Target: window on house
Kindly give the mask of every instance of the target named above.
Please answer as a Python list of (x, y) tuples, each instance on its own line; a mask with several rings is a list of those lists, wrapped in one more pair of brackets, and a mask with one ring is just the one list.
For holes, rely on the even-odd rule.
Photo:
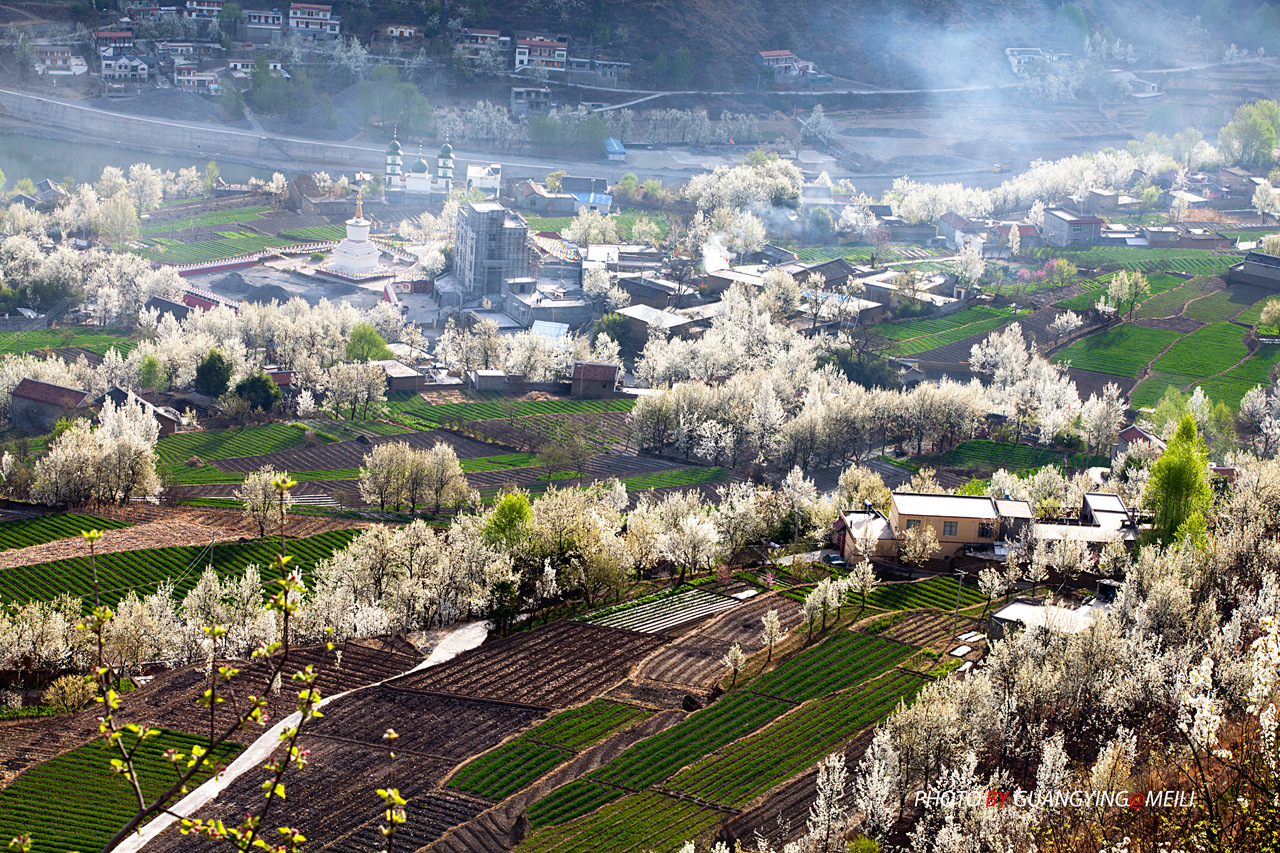
[(988, 539), (994, 539), (994, 525), (990, 523), (980, 523), (978, 529), (978, 534), (979, 538)]
[(1072, 225), (1072, 233), (1082, 233), (1082, 226), (1078, 225)]
[(920, 521), (915, 519), (907, 521), (906, 527), (908, 530), (916, 528), (920, 525)]
[(957, 534), (957, 522), (951, 521), (946, 521), (943, 525), (943, 534), (947, 537), (955, 537)]

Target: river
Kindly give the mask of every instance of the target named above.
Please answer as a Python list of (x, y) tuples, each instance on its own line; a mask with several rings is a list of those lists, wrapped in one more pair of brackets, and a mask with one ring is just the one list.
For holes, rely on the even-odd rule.
[[(104, 166), (113, 165), (127, 172), (129, 166), (140, 162), (147, 163), (156, 168), (175, 171), (193, 165), (203, 172), (208, 160), (152, 154), (130, 149), (120, 145), (85, 144), (29, 137), (7, 133), (0, 136), (0, 168), (4, 174), (7, 188), (11, 189), (17, 181), (27, 177), (37, 181), (47, 178), (60, 182), (69, 179), (77, 183), (97, 181)], [(221, 176), (227, 181), (242, 182), (253, 176), (270, 178), (270, 171), (234, 163), (219, 162)]]

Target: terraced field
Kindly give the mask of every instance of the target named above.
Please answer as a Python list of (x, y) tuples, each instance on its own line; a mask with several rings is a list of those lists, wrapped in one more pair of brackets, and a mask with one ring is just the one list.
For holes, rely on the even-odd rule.
[(846, 689), (883, 673), (915, 654), (917, 650), (904, 644), (852, 631), (844, 631), (822, 643), (791, 658), (752, 683), (751, 688), (756, 693), (765, 694), (798, 703)]
[(871, 327), (872, 332), (899, 342), (889, 350), (891, 355), (910, 355), (924, 352), (962, 340), (973, 335), (988, 333), (1002, 327), (1019, 313), (1010, 309), (985, 306), (975, 306), (943, 315), (899, 321), (878, 323)]
[(781, 715), (791, 705), (783, 700), (741, 692), (724, 697), (705, 710), (693, 714), (670, 729), (640, 742), (609, 763), (582, 779), (564, 786), (535, 802), (529, 809), (530, 822), (536, 828), (567, 822), (621, 797), (626, 790), (637, 791), (663, 781), (692, 761), (736, 740)]
[(298, 240), (282, 237), (272, 237), (244, 232), (222, 232), (221, 239), (186, 242), (158, 237), (147, 238), (145, 249), (130, 249), (135, 253), (146, 259), (166, 264), (187, 264), (226, 259), (271, 248), (280, 248), (296, 244)]
[(72, 327), (70, 339), (64, 339), (65, 330), (38, 330), (0, 335), (0, 354), (30, 352), (67, 346), (78, 347), (103, 356), (110, 349), (115, 348), (120, 355), (125, 356), (137, 346), (137, 342), (130, 339), (128, 330), (111, 328), (97, 328)]
[(1154, 371), (1197, 377), (1210, 376), (1226, 370), (1245, 358), (1248, 353), (1243, 341), (1244, 328), (1231, 323), (1221, 322), (1208, 325), (1180, 339), (1152, 365)]
[[(204, 460), (243, 457), (258, 454), (266, 454), (303, 446), (306, 441), (306, 428), (295, 424), (270, 424), (262, 426), (245, 427), (222, 430), (181, 433), (163, 437), (156, 444), (157, 457), (161, 463), (176, 464), (195, 456)], [(324, 437), (317, 433), (316, 441), (326, 443)]]
[(132, 526), (128, 522), (107, 518), (69, 514), (59, 514), (0, 522), (0, 551), (28, 547), (79, 535), (81, 532), (95, 529), (104, 531)]
[[(131, 589), (141, 596), (153, 592), (165, 580), (174, 580), (175, 596), (181, 597), (195, 585), (210, 558), (209, 545), (115, 552), (98, 556), (96, 562), (102, 600), (113, 606)], [(0, 602), (51, 600), (65, 592), (92, 604), (94, 592), (94, 578), (88, 557), (67, 559), (0, 570)], [(279, 550), (279, 539), (271, 537), (240, 543), (220, 543), (213, 548), (212, 559), (215, 571), (223, 578), (241, 574), (251, 562), (267, 568)], [(287, 542), (287, 552), (295, 558), (291, 565), (306, 574), (320, 561), (329, 558), (335, 550), (345, 547), (358, 531), (340, 530)]]
[(1185, 272), (1203, 275), (1218, 275), (1224, 273), (1231, 264), (1240, 261), (1240, 255), (1218, 255), (1208, 250), (1184, 249), (1158, 249), (1134, 247), (1099, 246), (1081, 250), (1063, 250), (1045, 249), (1037, 250), (1036, 254), (1042, 257), (1064, 257), (1079, 266), (1137, 270), (1150, 273), (1157, 272)]
[(840, 693), (786, 715), (758, 731), (689, 766), (666, 783), (666, 788), (730, 807), (742, 807), (775, 786), (804, 771), (862, 731), (889, 715), (901, 701), (910, 702), (926, 681), (913, 673), (892, 672), (859, 689)]
[(577, 820), (536, 833), (515, 848), (516, 853), (599, 853), (640, 853), (646, 851), (665, 853), (679, 849), (685, 841), (696, 837), (710, 829), (724, 817), (723, 813), (651, 791), (647, 791), (626, 798)]
[(255, 206), (219, 211), (212, 211), (188, 217), (180, 217), (161, 222), (153, 222), (142, 227), (139, 233), (144, 236), (191, 229), (200, 227), (231, 224), (260, 219), (262, 213), (270, 213), (273, 209), (267, 206)]
[(346, 235), (345, 226), (324, 226), (295, 228), (281, 232), (281, 236), (293, 239), (300, 242), (326, 242), (342, 240)]
[(589, 619), (590, 623), (650, 633), (658, 633), (742, 604), (739, 600), (694, 588), (672, 595), (665, 595), (657, 600), (632, 607), (625, 607), (596, 618)]
[[(949, 610), (954, 609), (956, 601), (957, 583), (953, 578), (939, 577), (917, 582), (889, 584), (877, 587), (867, 597), (868, 606), (880, 609), (892, 610), (926, 608)], [(964, 608), (983, 603), (985, 599), (976, 587), (966, 582), (960, 589), (960, 607)]]
[[(905, 460), (889, 459), (891, 463), (912, 471), (918, 471), (923, 467), (989, 470), (993, 471), (1002, 468), (1012, 471), (1023, 471), (1041, 468), (1047, 465), (1062, 465), (1064, 453), (1045, 448), (980, 439), (969, 439), (940, 454), (917, 457)], [(1067, 457), (1071, 467), (1084, 468), (1098, 463), (1098, 457), (1091, 457), (1078, 453), (1070, 453)]]
[(448, 787), (497, 801), (523, 788), (570, 758), (578, 751), (650, 715), (649, 710), (630, 705), (604, 700), (597, 700), (583, 707), (561, 713), (539, 724), (524, 734), (468, 764), (449, 781)]
[(419, 395), (402, 395), (392, 395), (387, 404), (394, 420), (413, 429), (428, 430), (450, 423), (544, 414), (630, 411), (635, 401), (629, 399), (613, 400), (545, 400), (516, 402), (512, 414), (505, 411), (502, 405), (496, 401), (438, 404), (431, 404)]
[(1073, 367), (1135, 379), (1144, 367), (1167, 346), (1179, 339), (1180, 335), (1175, 332), (1125, 323), (1102, 331), (1079, 340), (1061, 350), (1051, 358), (1057, 363), (1070, 362)]
[[(136, 813), (136, 801), (130, 784), (113, 770), (109, 760), (119, 755), (98, 741), (49, 760), (23, 773), (0, 792), (0, 836), (7, 839), (28, 832), (34, 836), (33, 853), (60, 853), (103, 849), (112, 836)], [(161, 735), (140, 747), (135, 755), (135, 770), (147, 801), (159, 796), (175, 778), (172, 766), (163, 757), (168, 748), (188, 753), (192, 746), (207, 740), (163, 729)], [(239, 745), (223, 744), (215, 753), (220, 763), (228, 763), (240, 750)], [(191, 787), (207, 778), (208, 774), (199, 774)]]

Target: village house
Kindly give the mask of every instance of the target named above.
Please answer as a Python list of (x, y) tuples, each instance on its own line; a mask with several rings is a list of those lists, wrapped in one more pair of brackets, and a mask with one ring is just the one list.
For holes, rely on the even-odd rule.
[(11, 392), (10, 424), (13, 429), (25, 432), (49, 432), (60, 418), (76, 416), (78, 410), (84, 407), (88, 392), (24, 377)]
[(1167, 445), (1160, 437), (1132, 423), (1119, 432), (1116, 443), (1112, 445), (1110, 457), (1113, 464), (1120, 455), (1127, 453), (1139, 443), (1147, 443), (1154, 447), (1162, 455)]
[(572, 397), (579, 399), (592, 399), (606, 397), (614, 393), (621, 378), (621, 366), (614, 364), (574, 362), (571, 373)]
[(327, 4), (290, 3), (288, 29), (304, 36), (319, 39), (336, 39), (340, 33), (340, 18), (333, 16), (331, 6)]
[(837, 544), (846, 560), (859, 560), (863, 549), (872, 543), (873, 555), (888, 556), (901, 552), (907, 531), (924, 524), (932, 528), (940, 545), (933, 558), (964, 555), (1003, 562), (1010, 543), (1016, 541), (1030, 528), (1037, 539), (1050, 541), (1073, 540), (1100, 547), (1112, 541), (1131, 544), (1137, 540), (1139, 530), (1135, 518), (1117, 495), (1106, 493), (1086, 493), (1077, 516), (1037, 521), (1028, 502), (1024, 500), (983, 496), (941, 495), (896, 492), (891, 495), (891, 510), (887, 516), (870, 507), (842, 513), (834, 528)]
[(219, 17), (225, 4), (225, 0), (185, 0), (185, 17), (199, 19), (210, 19)]
[(108, 56), (133, 50), (134, 46), (134, 34), (126, 29), (94, 32), (94, 41), (100, 56)]
[(549, 87), (512, 87), (510, 95), (510, 109), (513, 115), (520, 117), (526, 117), (530, 115), (546, 115), (552, 106), (551, 91)]
[(1075, 245), (1094, 245), (1099, 241), (1104, 221), (1099, 217), (1079, 214), (1062, 208), (1053, 208), (1045, 211), (1042, 231), (1044, 243), (1049, 246), (1060, 247)]
[(979, 242), (983, 242), (985, 238), (985, 233), (988, 229), (988, 224), (981, 220), (973, 220), (953, 211), (948, 211), (939, 218), (937, 229), (937, 235), (946, 239), (946, 246), (953, 250), (959, 250), (965, 243), (977, 238)]
[(139, 405), (145, 413), (158, 422), (160, 437), (171, 435), (182, 426), (182, 417), (174, 408), (154, 405), (131, 391), (114, 386), (91, 403), (92, 408), (99, 411), (108, 401), (118, 407), (129, 405)]
[(1250, 250), (1245, 256), (1243, 261), (1230, 267), (1227, 276), (1228, 284), (1248, 284), (1273, 289), (1280, 289), (1280, 257)]
[(267, 43), (279, 41), (282, 36), (285, 26), (284, 15), (277, 9), (245, 9), (243, 15), (243, 22), (246, 36), (251, 42)]
[(197, 65), (190, 63), (180, 62), (175, 64), (173, 75), (174, 85), (178, 88), (193, 91), (202, 91), (215, 92), (219, 91), (218, 74), (212, 71), (200, 71)]
[(525, 68), (538, 68), (561, 73), (567, 69), (567, 41), (561, 37), (555, 38), (540, 35), (516, 39), (515, 56), (515, 69), (518, 73)]
[(144, 58), (132, 55), (122, 55), (117, 57), (105, 57), (102, 61), (101, 74), (104, 80), (111, 80), (137, 82), (145, 82), (150, 79), (154, 79), (157, 62), (156, 58), (148, 57)]
[(33, 48), (33, 57), (39, 73), (69, 73), (73, 56), (70, 46), (47, 44), (36, 44)]
[[(1031, 224), (1018, 223), (1019, 235), (1019, 252), (1031, 248), (1039, 248), (1042, 244), (1040, 230)], [(1007, 246), (1014, 223), (1001, 223), (995, 230), (996, 234), (1003, 245)]]

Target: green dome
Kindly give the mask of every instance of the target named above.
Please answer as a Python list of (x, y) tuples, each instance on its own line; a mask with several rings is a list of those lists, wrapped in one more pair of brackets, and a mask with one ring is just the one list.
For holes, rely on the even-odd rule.
[(450, 144), (446, 142), (447, 143), (443, 144), (440, 150), (440, 157), (452, 157), (452, 148)]
[(414, 162), (411, 167), (411, 171), (415, 173), (427, 173), (429, 169), (428, 163), (420, 158)]
[(388, 154), (397, 155), (401, 154), (401, 148), (400, 144), (397, 140), (393, 139), (389, 145), (387, 151)]

